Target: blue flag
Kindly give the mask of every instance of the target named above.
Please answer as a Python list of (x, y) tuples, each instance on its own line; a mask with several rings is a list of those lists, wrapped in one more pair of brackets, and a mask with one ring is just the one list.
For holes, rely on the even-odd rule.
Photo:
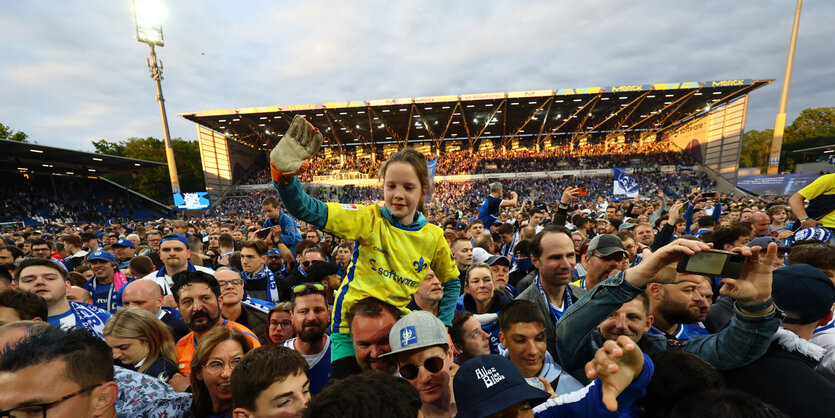
[(617, 168), (614, 168), (613, 195), (625, 195), (632, 198), (638, 196), (639, 190), (637, 181), (633, 178), (627, 175), (621, 170)]
[[(428, 176), (429, 178), (430, 184), (434, 184), (434, 177), (436, 170), (438, 160), (438, 156), (435, 159), (427, 161)], [(432, 197), (432, 193), (427, 193), (425, 203), (429, 203)]]

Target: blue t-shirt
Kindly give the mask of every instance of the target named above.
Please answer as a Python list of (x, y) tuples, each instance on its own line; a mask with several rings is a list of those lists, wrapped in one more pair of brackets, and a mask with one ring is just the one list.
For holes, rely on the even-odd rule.
[(503, 199), (494, 197), (488, 194), (479, 211), (478, 219), (484, 223), (485, 228), (488, 228), (498, 219), (500, 206)]

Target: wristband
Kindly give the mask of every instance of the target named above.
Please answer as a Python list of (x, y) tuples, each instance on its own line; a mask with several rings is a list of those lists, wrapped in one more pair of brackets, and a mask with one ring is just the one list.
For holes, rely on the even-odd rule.
[(758, 304), (752, 305), (744, 305), (736, 301), (737, 306), (740, 310), (744, 310), (750, 312), (758, 312), (764, 310), (772, 305), (774, 302), (772, 297), (769, 297), (766, 301)]

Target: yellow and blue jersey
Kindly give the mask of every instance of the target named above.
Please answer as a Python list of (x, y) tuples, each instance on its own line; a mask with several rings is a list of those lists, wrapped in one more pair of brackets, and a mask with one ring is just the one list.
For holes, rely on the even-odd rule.
[(371, 296), (389, 303), (398, 308), (404, 315), (410, 311), (406, 308), (412, 296), (418, 289), (426, 274), (427, 267), (431, 267), (440, 281), (444, 283), (452, 279), (457, 279), (459, 272), (452, 259), (451, 252), (440, 227), (432, 224), (425, 224), (415, 227), (394, 226), (383, 214), (379, 205), (365, 205), (327, 203), (327, 221), (324, 230), (339, 237), (356, 241), (354, 252), (346, 273), (335, 297), (332, 326), (333, 332), (349, 333), (349, 325), (346, 320), (348, 311), (357, 301)]

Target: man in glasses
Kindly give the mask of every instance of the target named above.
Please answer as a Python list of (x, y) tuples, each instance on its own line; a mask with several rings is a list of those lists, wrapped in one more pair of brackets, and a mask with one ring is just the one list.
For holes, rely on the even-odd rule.
[(27, 416), (52, 417), (117, 417), (116, 403), (119, 389), (115, 382), (111, 351), (104, 341), (78, 329), (65, 333), (54, 328), (25, 338), (13, 348), (3, 353), (0, 365), (0, 416)]
[(245, 290), (245, 283), (240, 273), (228, 267), (220, 267), (214, 275), (220, 285), (221, 293), (220, 300), (222, 316), (228, 320), (235, 322), (248, 328), (262, 341), (267, 341), (267, 315), (273, 304), (263, 300), (247, 297)]
[(284, 346), (298, 351), (308, 363), (309, 367), (308, 376), (310, 380), (310, 393), (315, 394), (322, 390), (331, 377), (331, 346), (329, 336), (325, 333), (330, 323), (330, 310), (327, 303), (326, 288), (320, 283), (308, 283), (295, 286), (293, 290), (291, 319), (297, 337), (285, 341)]
[(581, 264), (586, 272), (585, 276), (580, 276), (580, 280), (573, 283), (572, 284), (587, 290), (591, 289), (598, 283), (608, 278), (614, 270), (618, 268), (627, 256), (627, 253), (621, 240), (618, 236), (611, 234), (603, 234), (594, 237), (589, 243), (586, 253), (581, 256)]
[(307, 270), (314, 262), (324, 262), (328, 260), (327, 255), (321, 247), (317, 246), (312, 246), (303, 250), (302, 254), (300, 255), (298, 268), (294, 269), (286, 278), (289, 283), (293, 286), (297, 286), (304, 283), (308, 282), (307, 275)]
[(450, 369), (456, 367), (453, 362), (453, 353), (449, 346), (449, 338), (444, 325), (438, 318), (426, 311), (413, 311), (397, 321), (389, 333), (389, 341), (391, 352), (383, 356), (392, 356), (396, 358), (400, 375), (419, 391), (422, 404), (421, 409), (423, 416), (453, 417), (457, 411), (450, 384), (451, 376)]

